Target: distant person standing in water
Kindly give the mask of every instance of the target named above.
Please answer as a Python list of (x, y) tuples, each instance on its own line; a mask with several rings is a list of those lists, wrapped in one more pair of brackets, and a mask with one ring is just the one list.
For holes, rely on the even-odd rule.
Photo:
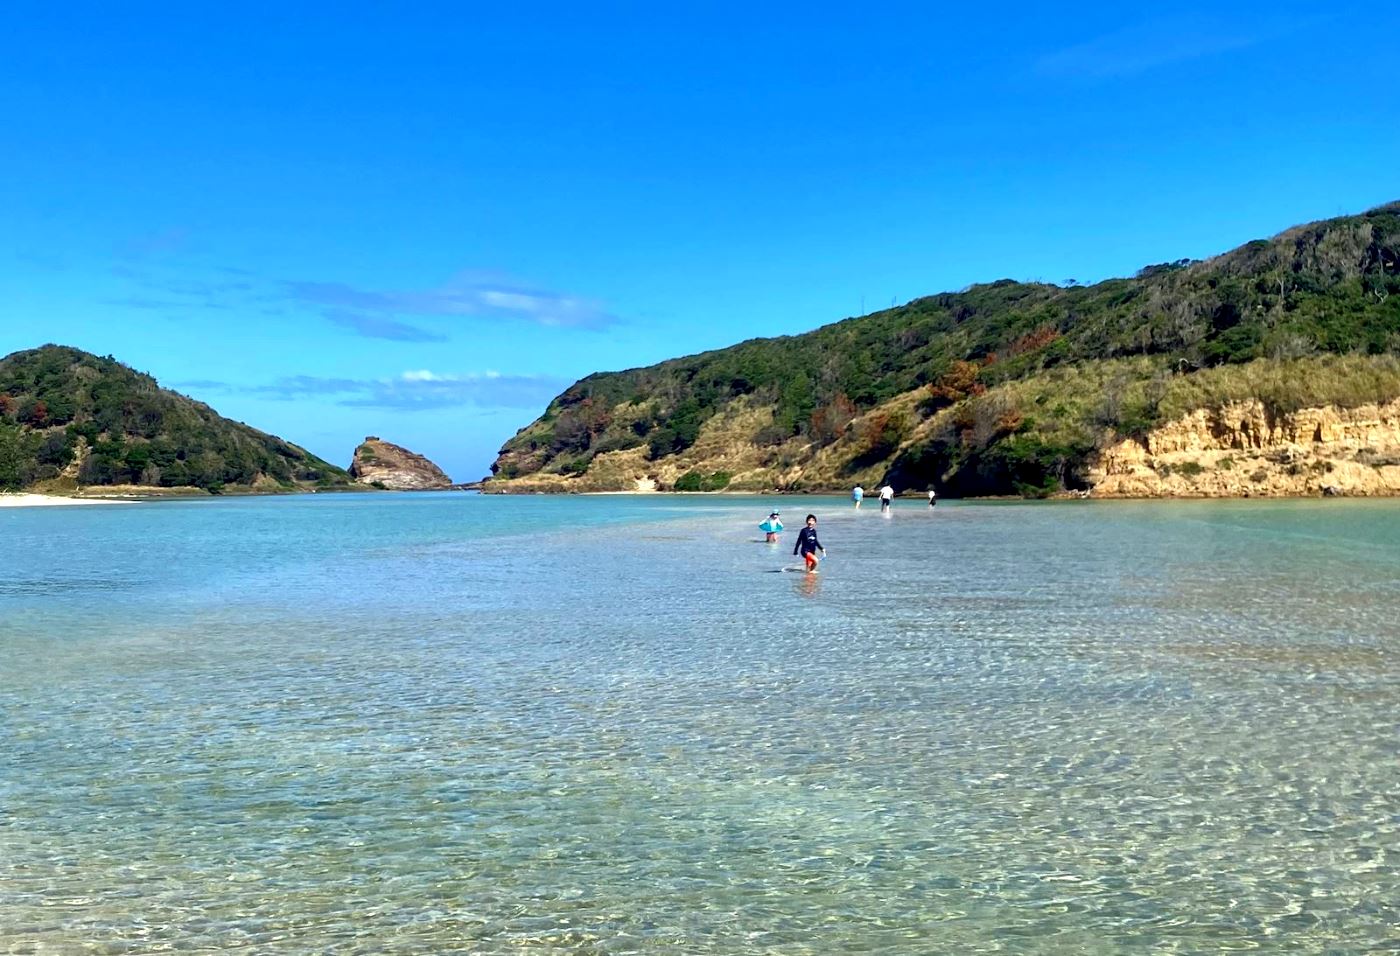
[(779, 512), (773, 510), (770, 514), (767, 519), (759, 524), (760, 529), (766, 533), (765, 542), (770, 543), (775, 543), (779, 540), (778, 535), (784, 528), (779, 516)]
[(815, 572), (818, 564), (817, 554), (819, 550), (822, 558), (826, 558), (826, 551), (818, 539), (816, 530), (817, 520), (815, 515), (809, 514), (806, 518), (806, 526), (798, 532), (797, 540), (793, 553), (795, 555), (801, 554), (806, 564), (806, 572), (811, 573)]
[(855, 508), (859, 510), (864, 496), (864, 490), (858, 483), (854, 488), (851, 495)]
[(895, 495), (895, 490), (887, 484), (880, 489), (879, 495), (882, 513), (889, 512), (892, 505), (892, 501)]
[(932, 508), (936, 506), (936, 492), (934, 488), (930, 487), (928, 491), (928, 497), (929, 507)]

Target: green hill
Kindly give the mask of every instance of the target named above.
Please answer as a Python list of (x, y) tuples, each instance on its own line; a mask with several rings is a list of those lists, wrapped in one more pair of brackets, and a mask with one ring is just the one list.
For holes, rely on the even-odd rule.
[[(1394, 398), (1394, 354), (1400, 350), (1400, 202), (1365, 213), (1301, 226), (1205, 261), (1182, 260), (1145, 267), (1135, 276), (1083, 286), (999, 281), (910, 301), (904, 306), (838, 322), (802, 335), (764, 339), (628, 371), (588, 375), (553, 400), (542, 416), (505, 444), (493, 468), (495, 490), (623, 488), (645, 478), (664, 488), (824, 488), (894, 476), (905, 486), (933, 484), (952, 494), (1045, 493), (1084, 486), (1086, 469), (1106, 441), (1145, 434), (1170, 416), (1190, 411), (1191, 381), (1205, 372), (1215, 399), (1257, 397), (1279, 411), (1320, 400), (1345, 404)], [(1363, 357), (1344, 369), (1333, 357)], [(1266, 378), (1269, 395), (1253, 394)]]
[(231, 489), (270, 491), (339, 486), (350, 482), (346, 472), (279, 438), (221, 417), (207, 406), (159, 386), (151, 376), (139, 373), (109, 357), (103, 358), (73, 348), (49, 345), (0, 358), (0, 488), (137, 485), (162, 488), (195, 487), (215, 492)]

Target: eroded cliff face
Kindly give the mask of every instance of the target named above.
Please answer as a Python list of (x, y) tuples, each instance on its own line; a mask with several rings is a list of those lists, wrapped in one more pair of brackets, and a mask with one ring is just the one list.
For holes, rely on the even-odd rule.
[(390, 490), (428, 490), (449, 488), (452, 484), (450, 478), (437, 466), (425, 457), (370, 435), (356, 450), (349, 472), (358, 484), (380, 486)]
[(1383, 496), (1400, 494), (1400, 404), (1400, 400), (1351, 408), (1328, 406), (1272, 416), (1259, 401), (1235, 403), (1216, 410), (1201, 409), (1152, 431), (1143, 442), (1132, 438), (1103, 448), (1088, 475), (1094, 497), (1222, 497), (1346, 495), (1351, 496)]

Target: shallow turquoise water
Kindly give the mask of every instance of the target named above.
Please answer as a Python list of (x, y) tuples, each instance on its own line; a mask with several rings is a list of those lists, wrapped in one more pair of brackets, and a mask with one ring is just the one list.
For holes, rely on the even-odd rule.
[(893, 518), (821, 498), (780, 500), (791, 530), (813, 509), (832, 557), (820, 576), (769, 573), (794, 559), (759, 542), (767, 501), (729, 498), (502, 498), (446, 494), (319, 496), (0, 512), (0, 733), (0, 952), (771, 953), (1393, 952), (1400, 944), (1400, 505), (1387, 502), (954, 504), (899, 503)]

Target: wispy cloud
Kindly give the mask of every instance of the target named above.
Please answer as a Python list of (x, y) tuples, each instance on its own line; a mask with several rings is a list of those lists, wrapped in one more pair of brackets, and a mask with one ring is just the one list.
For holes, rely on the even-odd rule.
[(21, 250), (14, 253), (14, 259), (29, 268), (48, 272), (63, 271), (69, 266), (65, 256), (54, 252), (33, 250)]
[(288, 401), (320, 398), (347, 407), (376, 408), (404, 411), (423, 411), (455, 407), (540, 408), (567, 386), (568, 381), (548, 376), (512, 375), (491, 371), (463, 375), (443, 374), (424, 369), (406, 371), (397, 377), (378, 379), (358, 379), (303, 375), (283, 377), (265, 385), (246, 386), (204, 380), (176, 383), (176, 387), (212, 391), (235, 392)]
[(152, 298), (140, 295), (104, 299), (98, 300), (105, 305), (110, 305), (133, 309), (157, 311), (178, 311), (189, 307), (190, 303), (186, 301)]
[(274, 293), (248, 278), (213, 278), (195, 275), (171, 275), (168, 268), (151, 266), (145, 263), (132, 264), (119, 262), (111, 266), (110, 273), (135, 289), (134, 294), (107, 299), (105, 304), (122, 305), (134, 308), (160, 308), (221, 310), (259, 306), (272, 300)]
[(138, 260), (168, 256), (182, 251), (188, 244), (190, 237), (189, 230), (182, 226), (171, 226), (131, 237), (122, 242), (115, 251), (120, 259)]
[(210, 391), (228, 391), (232, 389), (228, 383), (216, 380), (199, 379), (197, 380), (187, 380), (176, 383), (172, 383), (172, 387), (182, 389), (192, 389)]
[(248, 279), (214, 280), (203, 278), (170, 278), (148, 280), (147, 284), (167, 292), (182, 295), (210, 298), (222, 296), (243, 296), (255, 294), (257, 289), (254, 283)]
[(349, 329), (365, 337), (407, 342), (441, 342), (447, 340), (447, 336), (411, 325), (383, 315), (370, 315), (339, 309), (326, 309), (322, 314), (328, 321)]
[(1090, 39), (1043, 56), (1035, 64), (1036, 71), (1042, 75), (1099, 79), (1137, 75), (1162, 66), (1227, 52), (1252, 46), (1276, 33), (1278, 29), (1248, 29), (1208, 17), (1176, 17), (1150, 21)]
[[(363, 337), (401, 342), (431, 343), (449, 341), (450, 326), (468, 322), (521, 322), (557, 328), (601, 329), (618, 321), (597, 303), (576, 295), (533, 287), (489, 272), (463, 272), (439, 288), (380, 291), (344, 283), (305, 279), (272, 280), (233, 266), (203, 266), (204, 273), (174, 270), (174, 266), (134, 256), (111, 264), (111, 274), (127, 283), (131, 293), (105, 299), (106, 304), (129, 308), (178, 312), (240, 310), (253, 314), (274, 314), (268, 310), (282, 308), (290, 313), (301, 312), (308, 320), (323, 321)], [(174, 242), (180, 233), (152, 238), (150, 247), (159, 248), (162, 241)], [(415, 319), (438, 320), (430, 324)]]
[(384, 291), (359, 288), (337, 282), (293, 281), (285, 283), (290, 297), (306, 303), (367, 313), (507, 319), (547, 326), (595, 329), (612, 324), (617, 320), (595, 303), (573, 295), (534, 288), (484, 273), (462, 273), (440, 288), (428, 290)]

